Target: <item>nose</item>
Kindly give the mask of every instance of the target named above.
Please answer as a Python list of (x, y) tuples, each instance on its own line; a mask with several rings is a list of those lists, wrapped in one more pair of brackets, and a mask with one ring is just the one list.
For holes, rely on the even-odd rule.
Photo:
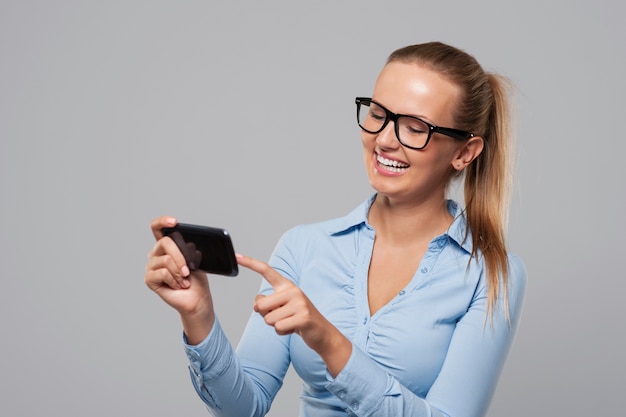
[(390, 120), (383, 130), (377, 134), (376, 138), (376, 142), (381, 148), (390, 149), (394, 149), (400, 146), (400, 144), (396, 136), (395, 129), (395, 122), (392, 120)]

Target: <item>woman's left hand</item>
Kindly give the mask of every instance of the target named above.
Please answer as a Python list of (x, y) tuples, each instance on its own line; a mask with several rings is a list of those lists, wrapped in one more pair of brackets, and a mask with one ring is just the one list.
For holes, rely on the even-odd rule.
[(272, 268), (266, 263), (237, 253), (237, 261), (239, 265), (246, 267), (262, 275), (274, 289), (274, 293), (266, 296), (258, 294), (255, 299), (254, 310), (260, 314), (268, 325), (273, 326), (278, 335), (298, 334), (310, 348), (316, 351), (323, 359), (331, 375), (336, 376), (343, 368), (347, 362), (352, 352), (352, 343), (331, 323), (321, 314), (299, 287)]

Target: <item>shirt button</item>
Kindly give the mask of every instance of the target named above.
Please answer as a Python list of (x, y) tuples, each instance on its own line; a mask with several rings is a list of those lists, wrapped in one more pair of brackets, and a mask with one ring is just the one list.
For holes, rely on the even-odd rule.
[(368, 319), (367, 315), (366, 317), (364, 317), (363, 321), (363, 325), (367, 324), (368, 320)]
[(343, 399), (345, 396), (346, 392), (344, 390), (340, 390), (337, 394), (337, 396), (341, 399)]
[(399, 295), (403, 295), (407, 292), (405, 290), (401, 290), (399, 294)]
[(428, 268), (427, 267), (423, 267), (421, 270), (422, 273), (426, 273), (428, 272)]
[(352, 405), (352, 409), (354, 410), (358, 410), (359, 408), (360, 403), (358, 402), (354, 402)]

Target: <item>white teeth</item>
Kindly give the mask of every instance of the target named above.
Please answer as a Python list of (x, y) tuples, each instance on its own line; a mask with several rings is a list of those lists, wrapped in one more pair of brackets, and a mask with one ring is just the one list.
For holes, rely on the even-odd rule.
[(385, 158), (380, 155), (377, 155), (377, 161), (382, 165), (394, 172), (399, 172), (407, 168), (408, 168), (409, 165), (396, 161)]

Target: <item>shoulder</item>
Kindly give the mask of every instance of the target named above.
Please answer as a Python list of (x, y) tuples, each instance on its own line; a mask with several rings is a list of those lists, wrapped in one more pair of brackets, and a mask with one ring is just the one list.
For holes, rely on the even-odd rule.
[(508, 279), (509, 285), (514, 287), (518, 289), (518, 291), (524, 291), (526, 286), (527, 280), (527, 271), (525, 266), (521, 258), (515, 254), (509, 252), (508, 257), (508, 262), (509, 270)]
[(508, 255), (508, 264), (509, 266), (507, 283), (507, 295), (511, 320), (515, 321), (519, 320), (521, 313), (525, 297), (527, 282), (527, 272), (524, 264), (520, 257), (514, 254), (510, 253)]
[[(527, 272), (524, 264), (521, 258), (510, 251), (507, 255), (507, 269), (505, 277), (501, 274), (498, 281), (498, 296), (496, 301), (497, 309), (503, 313), (508, 305), (508, 309), (512, 320), (515, 321), (519, 316), (525, 297), (527, 281)], [(491, 292), (491, 284), (488, 279), (487, 274), (487, 267), (484, 259), (479, 252), (479, 256), (475, 263), (473, 262), (468, 270), (469, 276), (476, 278), (476, 290), (474, 296), (474, 301), (480, 300), (485, 301), (488, 299)], [(505, 317), (504, 313), (501, 317)]]
[(269, 261), (270, 265), (295, 282), (300, 282), (301, 272), (312, 264), (318, 266), (321, 262), (325, 265), (333, 264), (339, 255), (351, 246), (345, 243), (345, 239), (353, 235), (343, 233), (339, 234), (333, 233), (338, 224), (338, 218), (314, 223), (297, 225), (287, 230), (281, 237), (275, 247)]

